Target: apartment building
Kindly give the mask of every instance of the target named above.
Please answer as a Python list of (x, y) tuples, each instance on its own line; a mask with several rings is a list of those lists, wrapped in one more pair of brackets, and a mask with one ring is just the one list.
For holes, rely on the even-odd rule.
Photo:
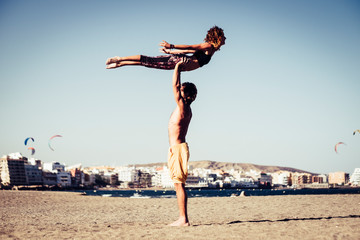
[(125, 168), (118, 171), (118, 180), (122, 182), (129, 182), (138, 183), (141, 174), (140, 170), (139, 170), (134, 167), (130, 168)]
[(61, 186), (62, 187), (70, 187), (71, 185), (71, 176), (70, 172), (59, 172), (56, 174), (57, 178), (57, 184)]
[(351, 176), (350, 181), (353, 186), (360, 186), (360, 168), (355, 168), (355, 169), (352, 175)]
[(273, 185), (278, 186), (286, 186), (291, 185), (291, 172), (285, 171), (277, 171), (279, 172), (272, 173), (272, 181)]
[(338, 185), (344, 185), (348, 183), (349, 181), (349, 174), (344, 172), (332, 172), (334, 173), (329, 173), (328, 182), (329, 184)]
[(27, 158), (22, 156), (20, 153), (11, 153), (13, 154), (6, 155), (0, 158), (0, 173), (1, 183), (6, 186), (11, 185), (27, 185), (28, 183), (25, 167), (25, 163), (27, 163)]
[(43, 183), (42, 170), (36, 165), (29, 164), (25, 164), (25, 169), (28, 182), (28, 185), (42, 185)]
[(57, 185), (57, 173), (53, 172), (45, 171), (42, 172), (43, 180), (43, 185), (46, 186), (53, 186)]
[(71, 169), (70, 171), (72, 186), (78, 186), (80, 185), (85, 181), (83, 180), (84, 176), (83, 172), (79, 169), (77, 168), (73, 168), (75, 169)]

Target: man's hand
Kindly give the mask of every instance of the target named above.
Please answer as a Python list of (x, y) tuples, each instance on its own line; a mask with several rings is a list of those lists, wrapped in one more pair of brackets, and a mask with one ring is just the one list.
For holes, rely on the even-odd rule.
[(182, 60), (176, 64), (175, 68), (179, 69), (178, 70), (178, 71), (182, 71), (184, 67), (184, 63)]

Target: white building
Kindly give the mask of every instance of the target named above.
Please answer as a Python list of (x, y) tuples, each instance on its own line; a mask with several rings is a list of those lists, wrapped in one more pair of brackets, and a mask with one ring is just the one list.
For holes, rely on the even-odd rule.
[(27, 185), (28, 183), (26, 174), (25, 165), (27, 162), (27, 158), (22, 156), (20, 153), (11, 153), (9, 154), (4, 156), (0, 158), (0, 174), (1, 184), (6, 185)]
[(239, 181), (239, 187), (242, 188), (254, 188), (258, 187), (258, 184), (256, 184), (253, 178), (249, 177), (243, 177), (245, 178), (240, 178)]
[(210, 174), (212, 173), (211, 170), (212, 169), (196, 168), (191, 171), (192, 172), (194, 176), (198, 176), (202, 178), (204, 178)]
[(120, 169), (118, 172), (118, 177), (119, 181), (126, 182), (130, 182), (137, 183), (139, 182), (140, 174), (140, 170), (139, 170), (134, 167), (129, 167), (131, 168), (125, 167), (127, 168)]
[(57, 173), (48, 171), (43, 171), (42, 176), (43, 174), (43, 185), (50, 186), (58, 185), (57, 184)]
[(272, 184), (272, 176), (269, 174), (265, 173), (261, 173), (260, 176), (259, 180), (260, 184), (264, 185), (271, 184)]
[(151, 180), (151, 182), (152, 186), (159, 187), (163, 186), (162, 185), (161, 178), (161, 174), (158, 172), (157, 172), (153, 174)]
[(70, 172), (58, 172), (57, 175), (57, 184), (58, 184), (62, 187), (70, 187), (71, 185), (71, 176)]
[(207, 174), (204, 179), (206, 182), (210, 183), (216, 181), (217, 175), (216, 173), (209, 173), (211, 174)]
[(43, 170), (46, 171), (52, 172), (65, 171), (65, 165), (61, 164), (58, 162), (51, 162), (49, 163), (43, 163)]
[(353, 173), (350, 178), (350, 183), (354, 186), (360, 186), (360, 168), (355, 168), (354, 172)]
[(250, 171), (246, 172), (245, 171), (245, 176), (248, 176), (253, 178), (254, 179), (258, 179), (260, 176), (261, 172), (255, 171), (257, 170), (250, 169)]
[(188, 174), (185, 185), (188, 187), (200, 187), (200, 177), (198, 176), (196, 176), (192, 174)]
[(328, 178), (326, 174), (321, 174), (316, 176), (318, 177), (320, 182), (325, 183), (326, 183), (328, 182)]
[(272, 182), (274, 185), (278, 185), (285, 186), (289, 185), (289, 181), (291, 176), (291, 173), (287, 171), (279, 171), (281, 172), (276, 172), (271, 174), (272, 176)]
[(84, 179), (82, 180), (85, 180), (81, 183), (84, 184), (86, 186), (91, 186), (95, 184), (95, 179), (96, 181), (95, 175), (94, 173), (86, 171), (84, 171)]
[(164, 166), (162, 171), (159, 172), (161, 176), (161, 184), (163, 188), (174, 188), (174, 184), (170, 177), (169, 169), (165, 166)]
[(38, 168), (42, 169), (42, 161), (38, 159), (33, 158), (29, 158), (28, 161), (28, 163), (32, 165), (36, 165)]
[(25, 164), (25, 169), (27, 177), (28, 183), (30, 185), (42, 185), (43, 183), (42, 170), (38, 168), (38, 166), (37, 165), (33, 165), (28, 163), (29, 164)]

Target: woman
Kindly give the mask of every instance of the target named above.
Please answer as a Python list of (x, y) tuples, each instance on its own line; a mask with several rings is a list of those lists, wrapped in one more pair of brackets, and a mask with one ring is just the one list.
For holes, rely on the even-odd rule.
[[(160, 50), (164, 53), (169, 54), (155, 57), (150, 57), (142, 55), (138, 55), (125, 57), (118, 57), (118, 56), (110, 58), (106, 61), (107, 69), (111, 69), (129, 65), (140, 65), (151, 68), (170, 70), (174, 69), (177, 63), (181, 61), (184, 62), (182, 71), (192, 71), (208, 63), (215, 52), (219, 50), (221, 46), (225, 44), (225, 37), (222, 29), (214, 25), (207, 33), (204, 43), (192, 45), (174, 45), (162, 40), (160, 44), (163, 48)], [(170, 50), (172, 49), (179, 49), (177, 50)], [(192, 54), (190, 56), (185, 54)]]

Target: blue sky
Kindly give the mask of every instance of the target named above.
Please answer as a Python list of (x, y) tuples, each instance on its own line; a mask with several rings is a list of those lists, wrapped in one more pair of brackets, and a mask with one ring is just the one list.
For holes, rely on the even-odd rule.
[[(354, 167), (360, 167), (360, 135), (353, 136), (352, 132), (360, 127), (360, 67), (360, 3), (356, 1), (221, 1), (184, 1), (180, 2), (146, 1), (6, 1), (0, 0), (0, 113), (0, 155), (16, 152), (31, 156), (24, 144), (25, 137), (35, 137), (35, 142), (30, 144), (36, 149), (35, 157), (45, 162), (58, 161), (69, 165), (81, 163), (85, 166), (106, 165), (115, 166), (139, 163), (166, 162), (168, 145), (167, 130), (168, 119), (175, 106), (171, 86), (172, 72), (132, 66), (111, 70), (104, 69), (107, 57), (141, 54), (153, 56), (160, 54), (158, 44), (163, 40), (176, 44), (194, 44), (202, 42), (208, 29), (214, 25), (222, 27), (227, 38), (226, 43), (214, 56), (209, 64), (200, 69), (182, 74), (182, 80), (194, 82), (198, 88), (198, 98), (193, 104), (193, 117), (187, 137), (191, 154), (190, 161), (207, 160), (286, 166), (319, 173), (338, 171), (353, 172)], [(53, 140), (53, 152), (47, 145), (49, 137), (56, 134), (64, 136)], [(334, 150), (334, 145), (342, 140), (347, 146), (340, 146), (338, 155)]]

